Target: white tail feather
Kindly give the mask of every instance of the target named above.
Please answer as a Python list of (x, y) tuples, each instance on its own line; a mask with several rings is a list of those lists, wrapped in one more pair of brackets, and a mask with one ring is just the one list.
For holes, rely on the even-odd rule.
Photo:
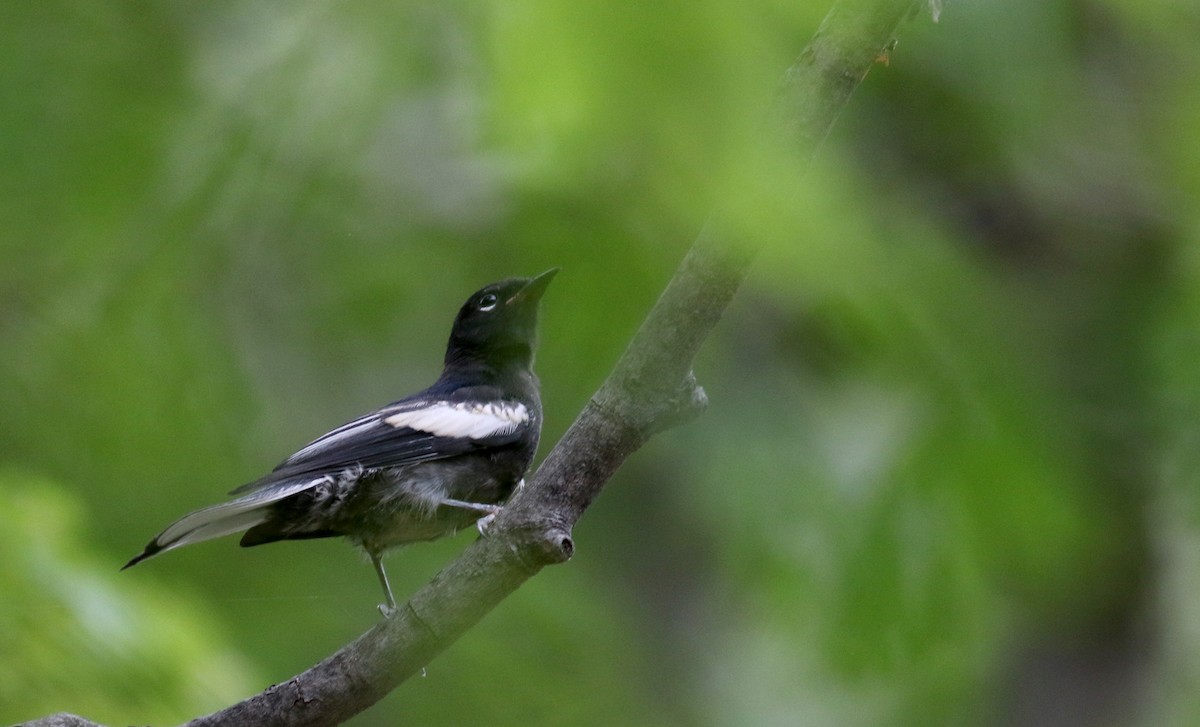
[(226, 515), (218, 519), (191, 528), (169, 540), (161, 536), (156, 541), (163, 551), (236, 533), (241, 532), (264, 522), (267, 518), (267, 513), (262, 509)]
[(259, 490), (231, 501), (201, 509), (185, 516), (169, 526), (153, 540), (159, 552), (240, 532), (262, 523), (267, 519), (266, 509), (271, 505), (287, 497), (310, 488), (322, 480), (318, 479), (292, 483), (288, 485)]

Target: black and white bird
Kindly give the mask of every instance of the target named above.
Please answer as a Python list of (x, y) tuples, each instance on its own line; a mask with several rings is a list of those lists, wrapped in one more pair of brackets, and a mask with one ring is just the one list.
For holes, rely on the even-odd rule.
[(344, 424), (303, 447), (262, 478), (233, 490), (235, 499), (190, 513), (161, 531), (124, 569), (170, 549), (244, 531), (240, 544), (247, 547), (283, 540), (343, 536), (362, 548), (371, 559), (387, 599), (385, 614), (396, 606), (381, 559), (385, 550), (402, 544), (439, 538), (477, 522), (481, 533), (524, 477), (537, 448), (542, 421), (539, 383), (532, 369), (539, 301), (558, 268), (532, 278), (514, 278), (488, 285), (469, 297), (454, 321), (440, 378), (428, 388)]

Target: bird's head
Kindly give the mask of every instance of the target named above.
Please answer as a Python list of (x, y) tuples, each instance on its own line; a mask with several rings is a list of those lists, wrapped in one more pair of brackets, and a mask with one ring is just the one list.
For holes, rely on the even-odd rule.
[(487, 285), (470, 296), (460, 309), (453, 326), (446, 354), (446, 365), (478, 362), (497, 367), (513, 364), (531, 366), (535, 343), (539, 302), (548, 285), (559, 269), (554, 268), (532, 278), (513, 278)]

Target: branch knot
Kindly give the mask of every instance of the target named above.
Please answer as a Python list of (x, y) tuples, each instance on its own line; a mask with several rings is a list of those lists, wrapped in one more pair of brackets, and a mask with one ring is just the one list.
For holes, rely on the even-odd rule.
[(524, 536), (512, 541), (511, 549), (528, 569), (536, 571), (547, 565), (555, 565), (569, 561), (573, 556), (575, 547), (569, 528), (552, 524), (537, 524), (524, 529)]
[(674, 393), (664, 401), (661, 409), (649, 423), (649, 434), (655, 434), (686, 423), (700, 416), (707, 409), (708, 401), (706, 392), (698, 383), (693, 371), (689, 371)]

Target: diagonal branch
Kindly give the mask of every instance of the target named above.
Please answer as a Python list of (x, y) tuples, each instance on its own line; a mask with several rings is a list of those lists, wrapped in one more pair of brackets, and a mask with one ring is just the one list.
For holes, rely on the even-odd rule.
[[(495, 521), (489, 537), (477, 540), (402, 606), (393, 618), (380, 622), (357, 639), (304, 673), (235, 705), (188, 723), (189, 727), (244, 725), (333, 725), (369, 707), (423, 667), (544, 566), (569, 560), (574, 550), (571, 529), (625, 459), (655, 433), (701, 411), (706, 399), (691, 373), (693, 359), (742, 282), (754, 254), (754, 245), (731, 246), (722, 242), (713, 222), (704, 229), (612, 372), (524, 489)], [(807, 48), (783, 78), (773, 111), (774, 121), (790, 134), (800, 161), (810, 158), (868, 69), (890, 50), (898, 24), (921, 8), (927, 0), (842, 0), (836, 2)], [(93, 724), (67, 715), (55, 715), (30, 724)]]

